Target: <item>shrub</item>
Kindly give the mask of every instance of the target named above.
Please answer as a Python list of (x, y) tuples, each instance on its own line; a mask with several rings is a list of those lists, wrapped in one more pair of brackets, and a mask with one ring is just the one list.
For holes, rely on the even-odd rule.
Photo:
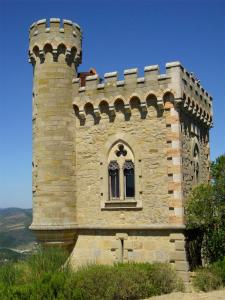
[(225, 286), (225, 257), (224, 259), (217, 262), (213, 264), (212, 265), (210, 268), (213, 273), (217, 274), (217, 276), (221, 279), (224, 286)]
[(112, 286), (114, 282), (114, 276), (113, 267), (109, 266), (99, 265), (92, 265), (83, 267), (72, 273), (69, 279), (66, 283), (65, 289), (66, 291), (66, 299), (75, 299), (77, 300), (82, 299), (91, 299), (95, 300), (99, 299), (112, 299), (112, 295), (113, 291)]
[(114, 299), (137, 299), (168, 293), (174, 290), (181, 290), (182, 286), (177, 279), (176, 275), (167, 264), (151, 264), (145, 263), (141, 264), (135, 263), (129, 263), (127, 264), (120, 264), (113, 266), (92, 265), (81, 268), (76, 272), (71, 275), (71, 279), (66, 284), (67, 293), (66, 298), (71, 299), (92, 299), (96, 300), (105, 299), (105, 300)]
[(62, 250), (51, 249), (41, 250), (25, 261), (0, 267), (0, 300), (39, 300), (43, 299), (48, 300), (61, 300), (65, 299), (78, 300), (102, 300), (113, 300), (138, 299), (172, 292), (172, 291), (181, 289), (175, 273), (168, 264), (131, 263), (119, 264), (113, 266), (105, 265), (92, 265), (84, 266), (73, 272), (69, 269), (61, 266), (65, 263), (66, 255)]
[(201, 268), (196, 270), (196, 275), (193, 281), (193, 284), (196, 289), (199, 290), (206, 292), (220, 288), (222, 285), (222, 281), (221, 277), (215, 272), (211, 270), (213, 269), (207, 268)]
[[(193, 188), (188, 198), (185, 209), (186, 213), (187, 228), (190, 230), (198, 230), (201, 234), (198, 243), (200, 246), (205, 261), (212, 263), (223, 258), (225, 255), (225, 154), (218, 157), (211, 165), (211, 182), (208, 184), (201, 184)], [(189, 250), (189, 254), (190, 259), (195, 260), (191, 255), (196, 255), (196, 250), (192, 254)], [(190, 265), (195, 265), (192, 261)], [(197, 250), (199, 256), (199, 249), (198, 251)]]

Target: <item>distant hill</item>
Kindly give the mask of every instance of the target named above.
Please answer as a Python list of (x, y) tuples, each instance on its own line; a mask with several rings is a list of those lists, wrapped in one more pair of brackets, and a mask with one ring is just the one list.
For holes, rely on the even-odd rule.
[(29, 245), (35, 242), (35, 237), (33, 233), (28, 229), (32, 221), (32, 209), (10, 208), (6, 208), (4, 209), (0, 209), (0, 248), (17, 248), (24, 249), (29, 248)]

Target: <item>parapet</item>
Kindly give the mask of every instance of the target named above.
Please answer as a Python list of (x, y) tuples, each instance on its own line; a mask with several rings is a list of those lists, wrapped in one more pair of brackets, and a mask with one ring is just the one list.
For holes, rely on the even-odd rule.
[(164, 103), (170, 98), (174, 103), (193, 117), (198, 119), (205, 126), (212, 126), (212, 97), (203, 88), (197, 80), (184, 69), (180, 62), (171, 62), (166, 64), (166, 74), (160, 74), (159, 67), (158, 65), (145, 66), (144, 71), (144, 77), (138, 77), (138, 68), (127, 69), (123, 71), (124, 79), (122, 80), (118, 80), (119, 76), (117, 71), (106, 73), (104, 75), (104, 80), (100, 80), (99, 75), (86, 76), (86, 85), (81, 87), (80, 78), (74, 78), (73, 83), (73, 103), (81, 112), (84, 111), (84, 105), (90, 102), (97, 113), (99, 105), (102, 101), (106, 101), (111, 108), (113, 108), (115, 102), (119, 99), (123, 101), (127, 111), (129, 111), (130, 102), (133, 97), (137, 98), (141, 107), (145, 107), (150, 96), (157, 99), (157, 103), (160, 109), (164, 109)]
[(48, 51), (52, 52), (54, 59), (57, 59), (58, 54), (65, 52), (66, 57), (74, 56), (74, 59), (77, 64), (81, 63), (82, 43), (82, 33), (81, 29), (79, 25), (69, 20), (61, 20), (57, 18), (51, 18), (49, 24), (45, 18), (34, 23), (30, 27), (29, 38), (30, 42), (29, 49), (29, 62), (35, 62), (38, 56), (43, 62), (44, 54)]

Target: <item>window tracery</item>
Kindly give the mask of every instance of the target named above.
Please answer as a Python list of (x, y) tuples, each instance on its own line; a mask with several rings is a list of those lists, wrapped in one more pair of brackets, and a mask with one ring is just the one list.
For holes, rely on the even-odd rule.
[(126, 160), (123, 167), (124, 171), (124, 184), (125, 196), (126, 198), (130, 197), (134, 197), (135, 195), (135, 189), (134, 172), (134, 163), (130, 160)]
[(108, 161), (108, 178), (109, 200), (120, 200), (135, 199), (135, 177), (134, 158), (133, 154), (130, 148), (125, 144), (118, 142), (112, 148), (109, 154)]
[(117, 161), (113, 160), (115, 161), (110, 161), (108, 168), (109, 176), (109, 187), (110, 197), (111, 199), (115, 198), (119, 198), (120, 197), (119, 182), (119, 166), (117, 162)]

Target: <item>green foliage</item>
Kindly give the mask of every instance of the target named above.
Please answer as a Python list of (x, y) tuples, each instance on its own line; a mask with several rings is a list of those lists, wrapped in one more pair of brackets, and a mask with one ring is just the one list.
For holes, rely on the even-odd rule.
[(69, 270), (69, 267), (61, 267), (65, 262), (65, 251), (58, 249), (42, 249), (33, 256), (22, 262), (0, 266), (0, 300), (43, 300), (65, 299), (78, 300), (97, 300), (138, 299), (173, 292), (171, 291), (182, 290), (183, 286), (177, 278), (175, 272), (166, 264), (156, 263), (152, 264), (146, 263), (139, 264), (135, 263), (119, 264), (113, 266), (99, 265), (91, 265), (80, 268), (76, 271)]
[(218, 261), (211, 265), (210, 268), (214, 274), (215, 273), (220, 279), (221, 277), (221, 280), (224, 286), (225, 286), (225, 258), (223, 258), (223, 260)]
[(0, 269), (0, 282), (7, 286), (11, 286), (11, 285), (15, 284), (17, 271), (16, 268), (16, 266), (12, 263), (7, 263), (9, 264), (4, 264)]
[(200, 268), (196, 270), (196, 275), (194, 279), (193, 283), (196, 288), (196, 289), (201, 290), (206, 292), (212, 290), (217, 289), (223, 286), (225, 286), (225, 258), (222, 259), (224, 260), (220, 260), (203, 268)]
[(186, 212), (187, 228), (192, 230), (197, 229), (202, 235), (200, 243), (202, 248), (202, 252), (206, 261), (211, 262), (223, 259), (225, 255), (225, 154), (216, 159), (216, 161), (212, 163), (211, 172), (212, 181), (208, 184), (202, 184), (194, 188), (189, 196), (186, 206)]
[(68, 256), (68, 254), (63, 249), (50, 247), (52, 248), (48, 248), (44, 249), (40, 248), (38, 251), (28, 258), (27, 263), (28, 267), (30, 271), (31, 278), (36, 279), (41, 277), (43, 273), (50, 272), (55, 272), (59, 270), (65, 263)]
[(193, 281), (193, 284), (196, 289), (199, 290), (206, 292), (220, 288), (222, 285), (222, 281), (220, 277), (214, 272), (208, 268), (201, 268), (196, 271), (196, 276)]
[(186, 208), (186, 213), (187, 227), (188, 229), (199, 228), (204, 230), (204, 229), (208, 228), (209, 225), (211, 225), (214, 219), (214, 209), (215, 203), (214, 192), (213, 187), (209, 184), (201, 184), (201, 185), (194, 187), (189, 197)]
[(225, 154), (223, 155), (222, 155), (217, 158), (216, 158), (215, 162), (212, 162), (211, 167), (211, 172), (212, 178), (216, 181), (220, 180), (225, 178)]

